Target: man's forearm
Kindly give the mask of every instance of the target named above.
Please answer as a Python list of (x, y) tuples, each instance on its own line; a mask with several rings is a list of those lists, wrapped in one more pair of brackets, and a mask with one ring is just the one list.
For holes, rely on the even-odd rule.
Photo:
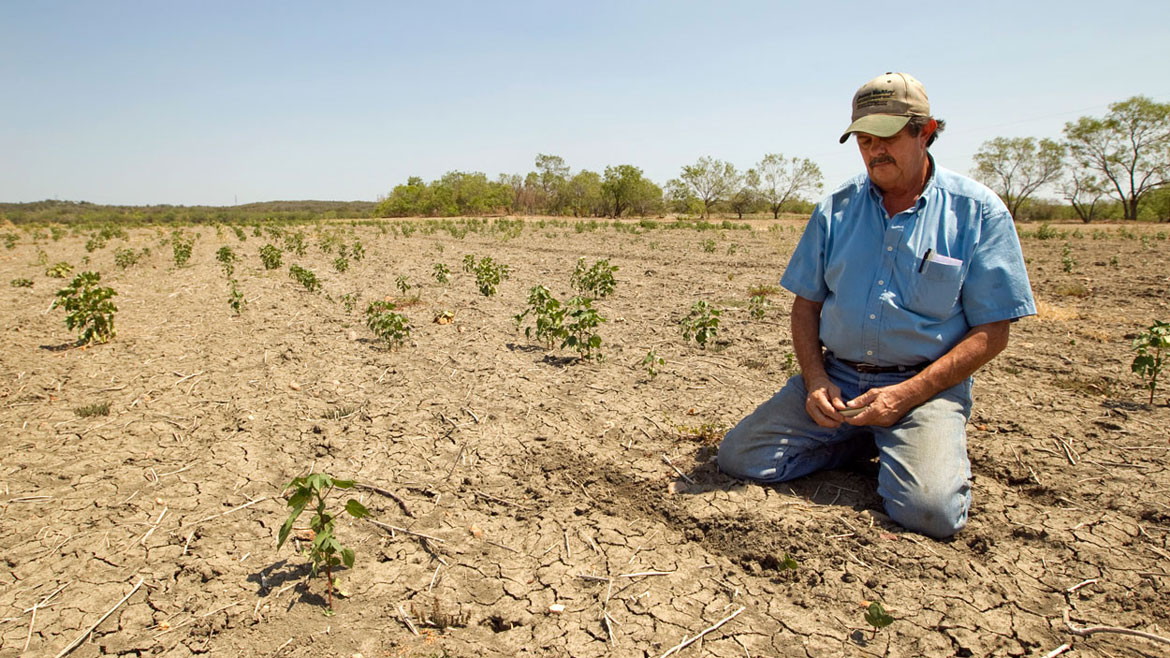
[(793, 302), (790, 320), (794, 351), (807, 388), (814, 388), (810, 383), (819, 379), (827, 379), (819, 336), (820, 313), (822, 304), (797, 296)]
[(911, 407), (921, 404), (935, 395), (965, 380), (1000, 353), (1007, 346), (1010, 329), (1010, 320), (975, 326), (950, 350), (917, 375), (903, 383)]

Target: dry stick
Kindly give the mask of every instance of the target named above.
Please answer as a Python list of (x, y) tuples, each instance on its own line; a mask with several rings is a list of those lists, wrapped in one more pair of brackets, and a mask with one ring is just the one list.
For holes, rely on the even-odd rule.
[(683, 641), (663, 654), (660, 658), (665, 658), (670, 655), (678, 652), (702, 638), (707, 634), (717, 629), (743, 612), (747, 607), (741, 606), (738, 610), (704, 630), (694, 637)]
[(402, 528), (374, 520), (375, 519), (366, 518), (367, 521), (379, 527), (392, 532), (399, 532), (418, 537), (439, 543), (445, 543), (445, 540), (428, 535), (412, 531)]
[(1066, 608), (1063, 615), (1065, 623), (1070, 632), (1077, 636), (1086, 637), (1096, 633), (1114, 633), (1134, 636), (1165, 644), (1170, 645), (1170, 638), (1164, 637), (1141, 631), (1134, 630), (1126, 628), (1109, 626), (1095, 626), (1078, 628), (1070, 621), (1070, 610)]
[(116, 604), (91, 626), (87, 629), (59, 653), (57, 654), (56, 658), (61, 658), (69, 653), (78, 646), (106, 619), (118, 608), (130, 598), (141, 587), (144, 582), (144, 578), (140, 577), (139, 580), (128, 594), (127, 594)]
[(673, 464), (669, 458), (664, 454), (661, 455), (663, 461), (669, 466), (682, 478), (687, 482), (691, 484), (695, 484), (695, 480), (685, 474)]
[(268, 499), (268, 496), (263, 496), (249, 502), (220, 513), (209, 516), (194, 522), (190, 525), (195, 525), (227, 515), (239, 510), (246, 508)]
[(399, 604), (398, 609), (400, 617), (407, 627), (412, 633), (413, 635), (418, 636), (419, 632), (413, 623), (409, 615), (406, 613), (401, 604)]
[[(183, 376), (177, 381), (172, 384), (172, 388), (177, 387), (181, 383), (193, 377), (200, 375), (202, 375), (204, 371), (200, 371), (191, 375)], [(179, 374), (178, 372), (173, 374)]]
[(1059, 655), (1067, 651), (1071, 648), (1071, 644), (1065, 643), (1048, 653), (1042, 658), (1054, 658)]
[(146, 541), (157, 528), (168, 511), (168, 507), (165, 505), (159, 516), (150, 528), (139, 541), (139, 544), (145, 546)]
[(294, 640), (291, 636), (289, 639), (274, 651), (272, 655), (274, 656), (278, 654), (287, 646)]
[(403, 499), (394, 493), (376, 486), (362, 483), (354, 483), (354, 487), (374, 492), (392, 499), (399, 505), (405, 515), (413, 518), (414, 516)]

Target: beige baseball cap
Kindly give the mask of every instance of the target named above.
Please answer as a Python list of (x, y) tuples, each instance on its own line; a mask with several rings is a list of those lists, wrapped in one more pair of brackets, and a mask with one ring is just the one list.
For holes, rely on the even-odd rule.
[(852, 105), (852, 122), (839, 140), (843, 144), (853, 132), (862, 132), (881, 137), (889, 137), (898, 133), (913, 116), (930, 116), (929, 100), (922, 84), (908, 73), (888, 72), (865, 83), (855, 94)]

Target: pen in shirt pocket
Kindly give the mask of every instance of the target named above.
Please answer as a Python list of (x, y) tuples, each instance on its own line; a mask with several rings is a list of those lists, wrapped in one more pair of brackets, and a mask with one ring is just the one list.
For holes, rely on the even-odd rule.
[(930, 257), (932, 253), (932, 249), (928, 248), (924, 253), (924, 254), (917, 269), (918, 274), (922, 272), (925, 264)]

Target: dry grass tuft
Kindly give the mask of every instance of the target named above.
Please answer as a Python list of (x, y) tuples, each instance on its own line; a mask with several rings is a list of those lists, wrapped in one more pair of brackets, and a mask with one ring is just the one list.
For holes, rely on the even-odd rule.
[(1043, 322), (1065, 322), (1079, 319), (1080, 317), (1077, 311), (1059, 306), (1042, 300), (1036, 299), (1037, 319)]

